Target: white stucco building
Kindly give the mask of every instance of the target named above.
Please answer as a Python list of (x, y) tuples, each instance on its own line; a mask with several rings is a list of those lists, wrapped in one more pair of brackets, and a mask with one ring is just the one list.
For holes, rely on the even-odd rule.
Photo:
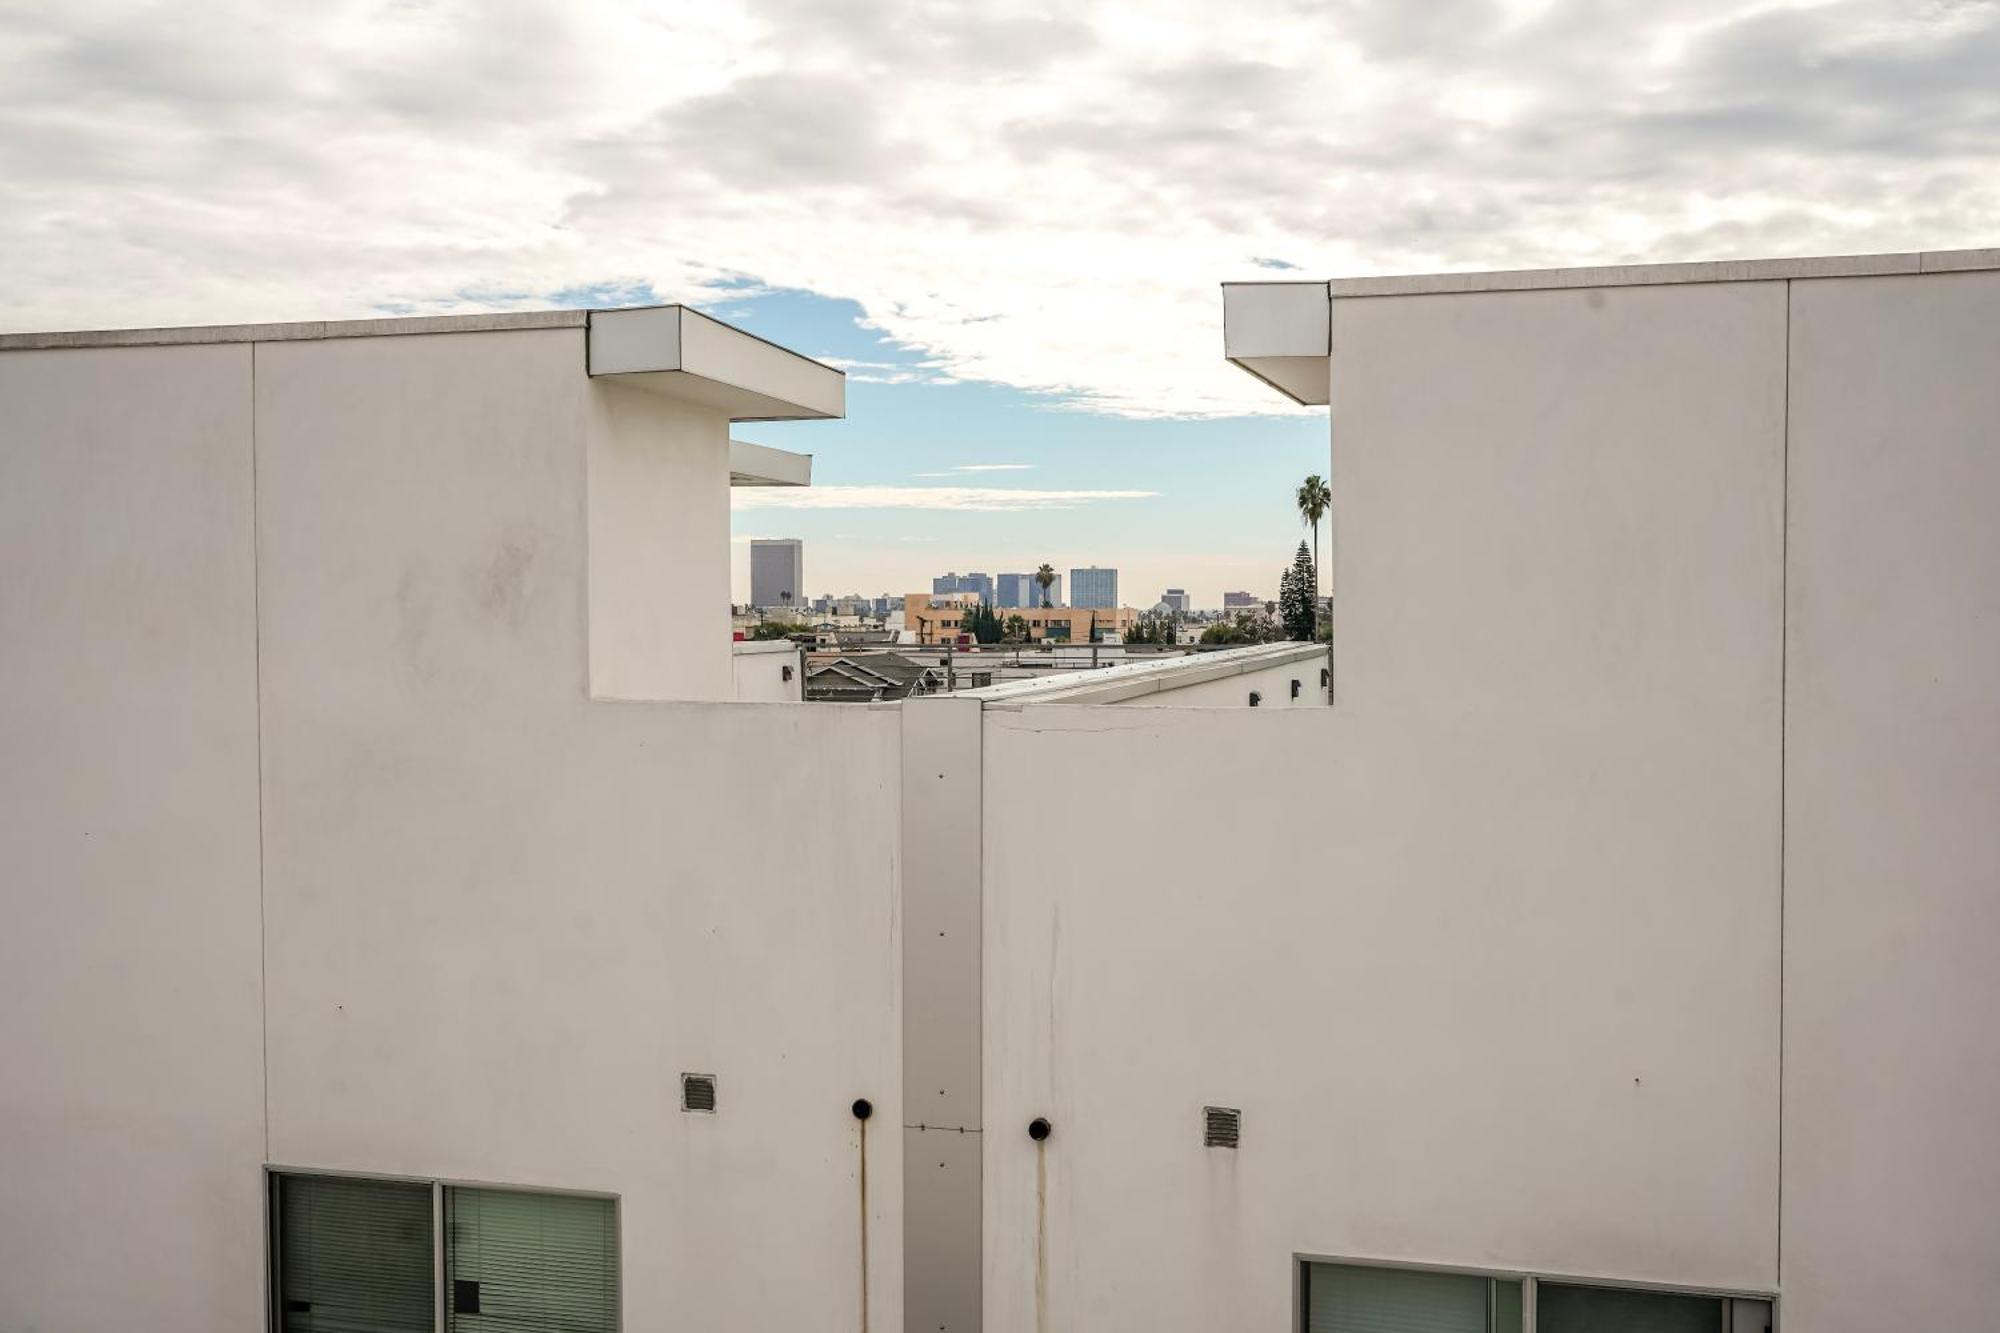
[[(828, 370), (685, 311), (0, 338), (0, 840), (8, 930), (0, 935), (0, 1328), (306, 1329), (362, 1316), (386, 1330), (561, 1318), (569, 1328), (1577, 1330), (1986, 1328), (2000, 1304), (2000, 1049), (2000, 824), (2000, 536), (2000, 252), (1228, 287), (1227, 355), (1301, 401), (1330, 404), (1338, 617), (1333, 650), (1291, 645), (888, 705), (802, 705), (737, 682), (791, 654), (726, 646), (728, 421), (840, 412)], [(662, 567), (715, 586), (716, 626), (653, 618), (648, 587)]]

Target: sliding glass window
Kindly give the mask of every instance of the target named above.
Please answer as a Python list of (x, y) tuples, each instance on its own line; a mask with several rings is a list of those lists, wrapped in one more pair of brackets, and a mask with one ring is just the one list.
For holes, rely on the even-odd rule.
[(309, 1174), (273, 1173), (270, 1178), (272, 1328), (280, 1333), (475, 1333), (614, 1333), (619, 1324), (618, 1226), (615, 1200), (605, 1197)]
[(448, 1280), (448, 1333), (536, 1333), (558, 1329), (566, 1333), (616, 1333), (619, 1283), (615, 1212), (610, 1199), (471, 1188), (449, 1188), (445, 1190)]
[(1306, 1333), (1521, 1333), (1522, 1307), (1521, 1284), (1518, 1280), (1426, 1270), (1308, 1262), (1301, 1276)]
[(431, 1333), (435, 1325), (435, 1280), (431, 1185), (324, 1176), (273, 1176), (274, 1262), (277, 1326), (284, 1333)]
[(1771, 1333), (1775, 1322), (1772, 1301), (1763, 1298), (1605, 1286), (1525, 1275), (1509, 1276), (1308, 1260), (1298, 1270), (1302, 1333)]

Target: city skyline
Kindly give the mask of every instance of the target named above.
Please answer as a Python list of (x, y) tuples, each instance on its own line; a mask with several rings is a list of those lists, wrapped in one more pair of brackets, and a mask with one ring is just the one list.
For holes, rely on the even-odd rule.
[(801, 292), (748, 288), (708, 312), (764, 337), (848, 369), (848, 415), (843, 421), (737, 424), (735, 438), (814, 455), (813, 486), (740, 488), (732, 493), (732, 599), (749, 597), (747, 545), (752, 538), (800, 538), (809, 547), (809, 596), (923, 592), (945, 571), (1030, 572), (1045, 561), (1062, 574), (1092, 564), (1118, 568), (1127, 603), (1150, 608), (1166, 586), (1185, 588), (1198, 606), (1219, 606), (1223, 590), (1246, 588), (1276, 597), (1276, 577), (1308, 534), (1293, 505), (1297, 485), (1308, 473), (1328, 474), (1329, 454), (1324, 429), (1302, 410), (1254, 416), (1142, 420), (1081, 410), (1062, 397), (942, 376), (921, 351), (895, 344), (854, 303)]
[[(759, 595), (759, 564), (753, 557), (748, 595), (732, 597), (732, 605), (769, 610), (786, 606), (810, 607), (822, 601), (836, 602), (851, 599), (876, 601), (922, 595), (940, 598), (973, 592), (998, 610), (1021, 609), (1039, 606), (1043, 590), (1035, 583), (1033, 570), (984, 571), (951, 569), (928, 576), (929, 591), (920, 586), (899, 589), (817, 588), (808, 585), (796, 596), (774, 600)], [(1064, 590), (1065, 580), (1079, 573), (1110, 574), (1116, 606), (1145, 610), (1163, 603), (1181, 612), (1224, 609), (1226, 598), (1242, 590), (1229, 590), (1206, 602), (1182, 585), (1162, 584), (1159, 594), (1138, 593), (1122, 585), (1122, 573), (1117, 566), (1071, 566), (1066, 572), (1057, 572), (1047, 591), (1050, 606), (1062, 607), (1072, 605)], [(755, 537), (746, 543), (753, 553), (776, 554), (777, 548), (788, 548), (792, 568), (803, 562), (803, 543), (797, 538)]]

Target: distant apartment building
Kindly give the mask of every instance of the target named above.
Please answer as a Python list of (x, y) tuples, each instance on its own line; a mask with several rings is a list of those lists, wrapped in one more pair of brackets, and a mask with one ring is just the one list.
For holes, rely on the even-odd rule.
[[(1026, 622), (1028, 642), (1091, 642), (1105, 634), (1125, 635), (1137, 624), (1138, 612), (1132, 608), (1101, 609), (1053, 607), (1024, 609), (1014, 612)], [(923, 644), (942, 644), (955, 640), (962, 632), (969, 594), (954, 594), (955, 601), (914, 592), (905, 598), (904, 625)]]
[(1191, 599), (1185, 589), (1177, 588), (1167, 588), (1161, 598), (1161, 604), (1176, 613), (1185, 613), (1191, 610)]
[(959, 593), (976, 594), (983, 603), (993, 604), (995, 589), (993, 577), (984, 573), (973, 572), (962, 575), (949, 572), (932, 580), (932, 591), (934, 595), (947, 595)]
[(1060, 575), (1054, 576), (1048, 589), (1046, 597), (1034, 573), (1003, 573), (997, 577), (995, 606), (1005, 609), (1041, 608), (1045, 600), (1051, 607), (1063, 605), (1063, 581)]
[(751, 606), (766, 608), (798, 607), (803, 605), (803, 542), (797, 539), (753, 539), (751, 543)]
[(1264, 600), (1253, 593), (1242, 591), (1224, 592), (1222, 607), (1225, 612), (1231, 612), (1251, 610), (1262, 607)]
[(1074, 607), (1089, 609), (1109, 609), (1119, 606), (1118, 583), (1118, 572), (1115, 568), (1085, 567), (1070, 570), (1071, 603)]

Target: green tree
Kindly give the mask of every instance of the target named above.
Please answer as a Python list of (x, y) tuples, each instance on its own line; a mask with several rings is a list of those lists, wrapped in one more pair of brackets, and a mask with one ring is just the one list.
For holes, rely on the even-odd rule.
[(1006, 617), (1002, 627), (1002, 642), (1021, 643), (1026, 642), (1029, 636), (1030, 628), (1025, 617), (1015, 613)]
[(750, 638), (754, 641), (772, 641), (785, 639), (800, 635), (811, 636), (814, 632), (811, 626), (798, 622), (771, 620), (760, 623), (751, 631)]
[(1176, 618), (1172, 613), (1158, 614), (1150, 611), (1142, 614), (1125, 637), (1126, 644), (1157, 645), (1173, 645), (1176, 641)]
[(1282, 576), (1279, 619), (1287, 638), (1298, 641), (1311, 641), (1315, 638), (1316, 622), (1314, 601), (1315, 574), (1311, 553), (1306, 543), (1301, 541), (1292, 567)]
[(1281, 630), (1268, 616), (1251, 611), (1238, 613), (1233, 621), (1219, 621), (1205, 628), (1200, 638), (1201, 644), (1232, 646), (1272, 642), (1281, 637)]
[(1002, 637), (1002, 625), (996, 610), (982, 602), (968, 605), (964, 611), (962, 631), (970, 635), (976, 643), (985, 644), (998, 643)]
[(1311, 601), (1316, 617), (1320, 603), (1320, 586), (1317, 572), (1320, 564), (1320, 523), (1330, 509), (1331, 495), (1326, 481), (1317, 473), (1307, 477), (1297, 490), (1295, 498), (1298, 511), (1302, 519), (1312, 529), (1313, 581), (1310, 591)]
[(1041, 607), (1045, 609), (1050, 607), (1049, 590), (1057, 576), (1051, 565), (1043, 562), (1039, 567), (1034, 577), (1041, 590)]

